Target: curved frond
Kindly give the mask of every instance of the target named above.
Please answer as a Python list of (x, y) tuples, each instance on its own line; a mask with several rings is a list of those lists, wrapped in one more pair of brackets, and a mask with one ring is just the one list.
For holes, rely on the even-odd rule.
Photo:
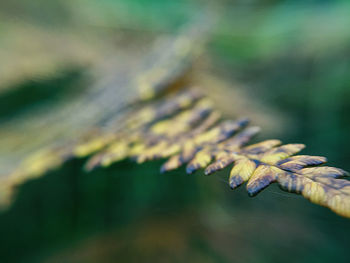
[(164, 162), (160, 169), (161, 172), (168, 172), (186, 164), (186, 172), (191, 174), (203, 168), (205, 175), (210, 175), (229, 166), (228, 184), (233, 189), (245, 184), (249, 195), (254, 196), (273, 183), (277, 183), (283, 190), (300, 194), (312, 202), (326, 207), (343, 216), (350, 217), (350, 182), (343, 178), (348, 174), (341, 169), (325, 166), (326, 158), (318, 156), (297, 155), (306, 146), (302, 144), (283, 144), (278, 140), (268, 140), (248, 145), (252, 138), (259, 133), (260, 127), (250, 126), (247, 118), (238, 118), (234, 120), (225, 119), (210, 100), (196, 88), (182, 88), (172, 86), (188, 66), (189, 51), (196, 48), (188, 40), (192, 37), (188, 35), (184, 38), (180, 38), (171, 45), (169, 54), (162, 56), (140, 75), (130, 81), (139, 89), (139, 95), (131, 99), (134, 103), (122, 102), (130, 106), (116, 119), (108, 119), (108, 129), (87, 127), (88, 136), (66, 143), (62, 146), (46, 149), (24, 160), (21, 166), (9, 176), (9, 180), (1, 184), (7, 188), (18, 185), (26, 179), (39, 176), (59, 166), (69, 159), (87, 157), (88, 159), (84, 167), (86, 171), (109, 166), (116, 162), (129, 158), (139, 163), (163, 158)]
[[(104, 167), (126, 158), (133, 158), (137, 163), (158, 159), (167, 159), (161, 168), (161, 172), (173, 170), (185, 164), (187, 173), (191, 174), (200, 169), (204, 169), (205, 175), (210, 175), (226, 167), (231, 166), (228, 182), (230, 187), (234, 189), (245, 183), (248, 194), (254, 196), (273, 183), (278, 183), (283, 190), (301, 194), (312, 202), (328, 207), (340, 215), (350, 217), (350, 182), (340, 178), (348, 175), (342, 169), (324, 166), (319, 166), (327, 162), (326, 158), (318, 156), (296, 155), (306, 147), (302, 144), (283, 144), (278, 140), (268, 140), (250, 145), (246, 145), (261, 129), (257, 127), (248, 127), (248, 120), (244, 118), (233, 121), (221, 119), (220, 114), (213, 109), (213, 104), (207, 99), (197, 95), (196, 99), (189, 95), (198, 94), (196, 90), (184, 95), (177, 95), (169, 100), (168, 98), (151, 106), (153, 112), (152, 118), (145, 118), (150, 106), (146, 106), (138, 112), (134, 112), (134, 118), (131, 126), (126, 125), (125, 130), (120, 133), (108, 146), (91, 157), (86, 164), (86, 169), (91, 170), (100, 166)], [(175, 103), (182, 96), (188, 96), (188, 103)], [(168, 111), (163, 109), (173, 109)]]

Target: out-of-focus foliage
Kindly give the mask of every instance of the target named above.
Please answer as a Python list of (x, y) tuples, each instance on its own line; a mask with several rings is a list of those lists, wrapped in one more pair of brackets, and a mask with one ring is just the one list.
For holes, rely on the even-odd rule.
[[(2, 137), (3, 150), (9, 157), (4, 161), (12, 172), (2, 171), (3, 175), (0, 179), (2, 183), (1, 200), (2, 204), (8, 204), (14, 188), (30, 178), (36, 178), (50, 170), (58, 167), (66, 161), (73, 157), (86, 155), (103, 147), (115, 137), (115, 133), (123, 124), (123, 119), (128, 118), (125, 114), (129, 111), (130, 107), (159, 96), (168, 89), (177, 88), (183, 85), (188, 71), (197, 52), (194, 48), (202, 43), (203, 25), (196, 22), (193, 26), (187, 27), (176, 37), (170, 37), (161, 41), (155, 46), (154, 51), (147, 55), (138, 65), (125, 75), (119, 76), (135, 65), (131, 63), (128, 68), (125, 63), (121, 65), (120, 74), (115, 77), (115, 62), (107, 67), (110, 72), (105, 72), (103, 77), (85, 90), (85, 94), (59, 104), (56, 109), (33, 116), (28, 117), (23, 120), (10, 121), (0, 132), (11, 135), (11, 137)], [(87, 145), (79, 146), (75, 149), (74, 145), (80, 141), (82, 137), (89, 137), (98, 130), (109, 130), (111, 134), (95, 139)], [(148, 123), (148, 118), (154, 118), (152, 109), (145, 109), (143, 115), (136, 119), (137, 126), (141, 127), (139, 121)], [(172, 102), (173, 107), (168, 107), (157, 109), (157, 115), (171, 114), (178, 106), (176, 102)], [(50, 131), (39, 137), (35, 135), (39, 127), (49, 127)], [(185, 95), (180, 105), (190, 106), (189, 98)], [(16, 134), (24, 126), (28, 133), (22, 134)], [(26, 142), (23, 147), (17, 148), (21, 141)], [(74, 115), (66, 115), (73, 111)], [(22, 156), (27, 156), (21, 161)], [(162, 50), (162, 55), (158, 54)], [(13, 130), (15, 134), (10, 134)]]

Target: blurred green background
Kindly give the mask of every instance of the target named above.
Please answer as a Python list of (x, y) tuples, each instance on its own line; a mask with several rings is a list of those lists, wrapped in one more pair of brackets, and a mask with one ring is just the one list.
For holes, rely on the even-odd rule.
[[(222, 90), (213, 85), (206, 89), (210, 97), (222, 97), (222, 107), (231, 115), (246, 114), (263, 127), (263, 138), (278, 138), (286, 142), (302, 142), (308, 146), (304, 153), (327, 156), (331, 164), (350, 171), (350, 124), (348, 116), (350, 112), (350, 71), (348, 58), (350, 50), (350, 3), (346, 1), (220, 1), (180, 0), (176, 1), (156, 0), (76, 0), (34, 1), (6, 0), (0, 3), (0, 126), (24, 117), (41, 107), (53, 106), (70, 96), (79, 96), (86, 86), (86, 70), (116, 53), (116, 58), (135, 60), (157, 37), (173, 33), (196, 16), (203, 15), (213, 23), (208, 42), (197, 64), (197, 74), (205, 86), (206, 77), (224, 82), (228, 89)], [(0, 214), (0, 262), (246, 262), (349, 262), (350, 221), (334, 214), (327, 209), (312, 204), (298, 196), (280, 191), (275, 185), (255, 198), (249, 198), (242, 187), (233, 193), (226, 184), (226, 171), (215, 177), (185, 175), (184, 169), (164, 175), (159, 174), (160, 162), (137, 165), (127, 161), (87, 175), (80, 170), (84, 160), (72, 160), (59, 170), (51, 172), (45, 177), (27, 182), (18, 190), (18, 196), (10, 209)], [(2, 149), (0, 158), (6, 161), (6, 149)]]

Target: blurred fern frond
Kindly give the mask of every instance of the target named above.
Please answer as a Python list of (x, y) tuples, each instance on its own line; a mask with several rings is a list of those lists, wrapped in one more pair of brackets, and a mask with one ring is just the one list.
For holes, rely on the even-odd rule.
[(234, 189), (246, 182), (246, 187), (250, 196), (254, 196), (272, 183), (277, 182), (283, 190), (301, 194), (312, 202), (328, 207), (338, 214), (348, 217), (350, 216), (350, 181), (341, 178), (348, 174), (344, 171), (335, 167), (320, 166), (326, 162), (326, 158), (318, 156), (295, 155), (306, 146), (302, 144), (288, 144), (284, 145), (278, 140), (268, 140), (247, 146), (246, 145), (259, 131), (259, 127), (247, 127), (249, 121), (245, 118), (234, 121), (221, 119), (219, 114), (207, 98), (197, 98), (195, 90), (185, 93), (181, 93), (150, 106), (146, 106), (135, 112), (123, 131), (116, 135), (114, 139), (107, 144), (105, 148), (90, 157), (85, 167), (89, 171), (97, 167), (106, 167), (125, 158), (133, 158), (137, 163), (158, 159), (168, 159), (161, 168), (162, 173), (187, 164), (186, 171), (190, 174), (200, 169), (205, 169), (205, 174), (209, 175), (228, 166), (232, 165), (229, 180), (230, 187)]
[[(192, 173), (200, 169), (205, 169), (205, 174), (211, 174), (230, 165), (229, 186), (234, 189), (246, 182), (247, 191), (252, 197), (275, 181), (284, 190), (301, 194), (312, 202), (329, 208), (340, 215), (350, 218), (350, 182), (341, 178), (347, 175), (343, 170), (337, 168), (322, 166), (326, 161), (324, 157), (300, 155), (295, 155), (305, 147), (301, 144), (283, 144), (278, 140), (269, 140), (246, 146), (261, 129), (257, 127), (248, 127), (249, 121), (245, 118), (230, 120), (224, 119), (211, 100), (197, 88), (192, 88), (191, 83), (184, 78), (189, 71), (193, 54), (197, 50), (199, 37), (195, 37), (198, 30), (191, 29), (174, 39), (167, 41), (164, 48), (156, 48), (156, 54), (152, 53), (151, 58), (146, 59), (146, 63), (125, 82), (119, 83), (112, 80), (107, 87), (92, 90), (79, 104), (88, 105), (88, 109), (76, 114), (77, 118), (69, 118), (63, 127), (70, 126), (73, 121), (79, 119), (81, 125), (76, 129), (83, 129), (87, 132), (72, 132), (66, 139), (57, 135), (41, 141), (39, 146), (48, 146), (28, 158), (10, 175), (2, 178), (3, 182), (1, 191), (2, 199), (8, 202), (14, 187), (31, 178), (43, 175), (49, 170), (59, 168), (67, 159), (89, 157), (85, 166), (86, 172), (101, 167), (106, 167), (122, 159), (130, 158), (140, 163), (157, 159), (167, 159), (161, 169), (162, 173), (187, 164), (187, 173)], [(82, 121), (88, 112), (97, 118), (93, 123)], [(105, 106), (103, 111), (95, 110), (101, 105)], [(66, 116), (71, 108), (61, 113)], [(59, 143), (52, 143), (60, 137)]]

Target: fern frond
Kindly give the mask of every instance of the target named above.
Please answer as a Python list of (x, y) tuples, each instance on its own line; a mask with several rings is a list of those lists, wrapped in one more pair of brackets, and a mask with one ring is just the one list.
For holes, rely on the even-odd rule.
[(350, 181), (341, 178), (348, 174), (344, 171), (335, 167), (322, 166), (327, 160), (323, 157), (318, 156), (296, 155), (306, 146), (302, 144), (283, 144), (278, 140), (268, 140), (247, 146), (248, 142), (260, 131), (259, 127), (249, 127), (247, 118), (242, 118), (234, 121), (222, 119), (220, 112), (215, 110), (213, 103), (196, 89), (189, 89), (148, 103), (129, 113), (124, 122), (119, 124), (119, 130), (98, 133), (86, 140), (70, 147), (63, 147), (41, 153), (27, 159), (12, 177), (17, 183), (25, 178), (38, 176), (57, 166), (61, 165), (65, 160), (75, 157), (90, 156), (84, 168), (87, 172), (99, 167), (105, 167), (129, 157), (139, 163), (159, 159), (169, 159), (160, 167), (161, 172), (173, 170), (185, 164), (187, 173), (191, 174), (200, 169), (204, 169), (205, 175), (210, 175), (226, 167), (231, 166), (228, 182), (230, 187), (234, 189), (245, 183), (248, 194), (254, 196), (273, 183), (278, 183), (283, 190), (300, 194), (312, 202), (329, 208), (338, 214), (350, 218)]
[(247, 145), (256, 134), (260, 132), (260, 127), (250, 127), (248, 119), (226, 120), (216, 108), (214, 103), (196, 88), (184, 88), (179, 91), (179, 87), (174, 88), (173, 84), (184, 74), (184, 65), (188, 63), (189, 50), (193, 49), (187, 37), (181, 39), (173, 45), (169, 56), (164, 56), (147, 71), (136, 80), (140, 95), (131, 99), (135, 103), (118, 119), (110, 119), (108, 129), (97, 129), (86, 137), (62, 146), (47, 149), (23, 161), (22, 165), (3, 183), (0, 198), (8, 198), (11, 188), (30, 178), (36, 177), (58, 167), (71, 158), (89, 157), (84, 167), (86, 171), (109, 166), (116, 162), (129, 158), (139, 163), (159, 159), (165, 159), (165, 163), (161, 166), (160, 171), (165, 172), (176, 169), (185, 164), (189, 174), (203, 168), (206, 175), (210, 175), (226, 167), (231, 166), (228, 182), (232, 190), (246, 183), (247, 194), (254, 196), (273, 183), (277, 183), (283, 190), (300, 194), (312, 202), (329, 208), (341, 216), (350, 217), (350, 182), (342, 178), (348, 174), (341, 169), (323, 166), (327, 158), (317, 156), (297, 155), (305, 146), (301, 144), (283, 144), (278, 140), (268, 140), (251, 145)]
[[(126, 126), (120, 137), (115, 139), (110, 145), (90, 158), (86, 165), (87, 170), (108, 165), (126, 158), (131, 158), (140, 163), (152, 160), (169, 158), (161, 168), (161, 173), (176, 169), (186, 164), (186, 171), (190, 174), (202, 168), (207, 176), (228, 166), (232, 166), (228, 180), (230, 186), (233, 190), (245, 183), (248, 194), (254, 196), (273, 183), (278, 183), (283, 190), (300, 194), (314, 203), (328, 207), (335, 212), (343, 216), (350, 217), (350, 182), (341, 178), (347, 175), (342, 169), (324, 166), (319, 166), (326, 162), (326, 158), (317, 156), (297, 155), (306, 145), (300, 144), (289, 144), (281, 145), (280, 140), (268, 140), (247, 146), (245, 145), (261, 130), (257, 127), (248, 127), (248, 120), (244, 118), (234, 121), (220, 119), (220, 115), (213, 108), (206, 98), (195, 100), (189, 94), (198, 94), (192, 91), (186, 95), (191, 103), (192, 108), (188, 109), (189, 104), (182, 110), (169, 112), (162, 110), (166, 118), (144, 118), (147, 114), (142, 118), (136, 117), (145, 114), (142, 108), (134, 114), (136, 122)], [(185, 105), (176, 103), (183, 93), (170, 99), (170, 103), (168, 98), (156, 103), (160, 108), (179, 108), (172, 105)], [(136, 131), (128, 127), (137, 127)], [(154, 108), (152, 112), (157, 112)]]

